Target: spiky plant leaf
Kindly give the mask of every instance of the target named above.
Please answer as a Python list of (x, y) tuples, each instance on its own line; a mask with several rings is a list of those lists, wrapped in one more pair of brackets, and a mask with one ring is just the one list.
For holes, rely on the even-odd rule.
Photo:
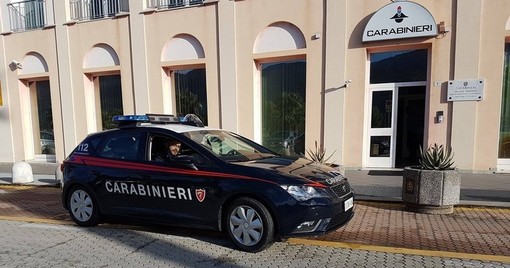
[(425, 152), (420, 145), (420, 152), (421, 158), (419, 162), (423, 169), (436, 170), (440, 170), (451, 169), (454, 163), (453, 158), (454, 155), (452, 149), (450, 148), (445, 149), (443, 145), (438, 146), (435, 142), (433, 145), (429, 146)]
[(327, 163), (336, 151), (336, 150), (330, 155), (328, 157), (324, 157), (326, 156), (326, 151), (322, 145), (320, 146), (319, 147), (317, 141), (315, 141), (315, 147), (313, 151), (307, 149), (306, 151), (308, 155), (310, 160), (317, 163), (321, 163), (323, 164)]

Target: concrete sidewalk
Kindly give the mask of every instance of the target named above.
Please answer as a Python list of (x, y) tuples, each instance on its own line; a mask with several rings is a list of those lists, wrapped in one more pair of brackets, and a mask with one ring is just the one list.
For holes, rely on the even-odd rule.
[[(42, 163), (36, 162), (34, 163), (29, 163), (31, 167), (34, 181), (31, 183), (22, 184), (29, 186), (47, 186), (60, 187), (60, 181), (56, 178), (55, 173), (57, 169), (60, 165), (57, 163)], [(13, 163), (0, 163), (0, 185), (11, 184), (13, 183), (12, 175), (12, 171)]]
[[(460, 205), (506, 207), (510, 207), (510, 174), (498, 173), (485, 174), (469, 173), (461, 173), (461, 188)], [(402, 171), (398, 170), (377, 171), (373, 170), (346, 170), (345, 174), (348, 178), (352, 187), (356, 192), (356, 200), (378, 201), (401, 202), (402, 180), (403, 182)]]

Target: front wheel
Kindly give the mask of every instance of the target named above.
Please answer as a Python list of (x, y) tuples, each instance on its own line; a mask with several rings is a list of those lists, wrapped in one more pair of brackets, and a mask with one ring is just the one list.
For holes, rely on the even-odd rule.
[(234, 201), (229, 207), (226, 216), (226, 228), (229, 235), (234, 244), (239, 248), (248, 252), (259, 252), (274, 243), (274, 222), (271, 215), (265, 206), (256, 200), (251, 198), (241, 198)]
[(88, 190), (80, 186), (78, 186), (73, 188), (70, 192), (68, 199), (68, 207), (69, 213), (74, 222), (80, 226), (88, 227), (97, 225), (100, 219), (99, 214), (99, 210), (96, 202), (92, 194)]

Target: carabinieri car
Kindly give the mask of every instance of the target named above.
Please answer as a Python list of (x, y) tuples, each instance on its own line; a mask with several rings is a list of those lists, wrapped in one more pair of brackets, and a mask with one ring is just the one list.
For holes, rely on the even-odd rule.
[[(229, 131), (205, 127), (196, 116), (188, 115), (184, 121), (170, 115), (147, 115), (117, 116), (113, 119), (120, 124), (118, 128), (88, 135), (74, 150), (62, 164), (63, 183), (62, 200), (64, 208), (68, 210), (73, 220), (80, 226), (94, 226), (109, 218), (122, 218), (160, 224), (226, 231), (233, 242), (239, 249), (250, 252), (261, 251), (274, 242), (288, 237), (317, 235), (336, 230), (348, 222), (353, 216), (353, 202), (354, 194), (347, 180), (338, 170), (301, 158), (284, 157), (250, 140)], [(165, 158), (159, 156), (168, 154), (168, 144), (170, 140), (181, 145), (177, 155)]]

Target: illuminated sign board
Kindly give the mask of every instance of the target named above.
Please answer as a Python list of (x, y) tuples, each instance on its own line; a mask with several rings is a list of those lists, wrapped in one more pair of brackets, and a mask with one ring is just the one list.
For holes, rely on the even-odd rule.
[(437, 25), (429, 11), (422, 6), (413, 2), (402, 1), (389, 4), (378, 10), (369, 20), (364, 30), (362, 40), (364, 42), (397, 39), (433, 36), (437, 36), (438, 32)]

